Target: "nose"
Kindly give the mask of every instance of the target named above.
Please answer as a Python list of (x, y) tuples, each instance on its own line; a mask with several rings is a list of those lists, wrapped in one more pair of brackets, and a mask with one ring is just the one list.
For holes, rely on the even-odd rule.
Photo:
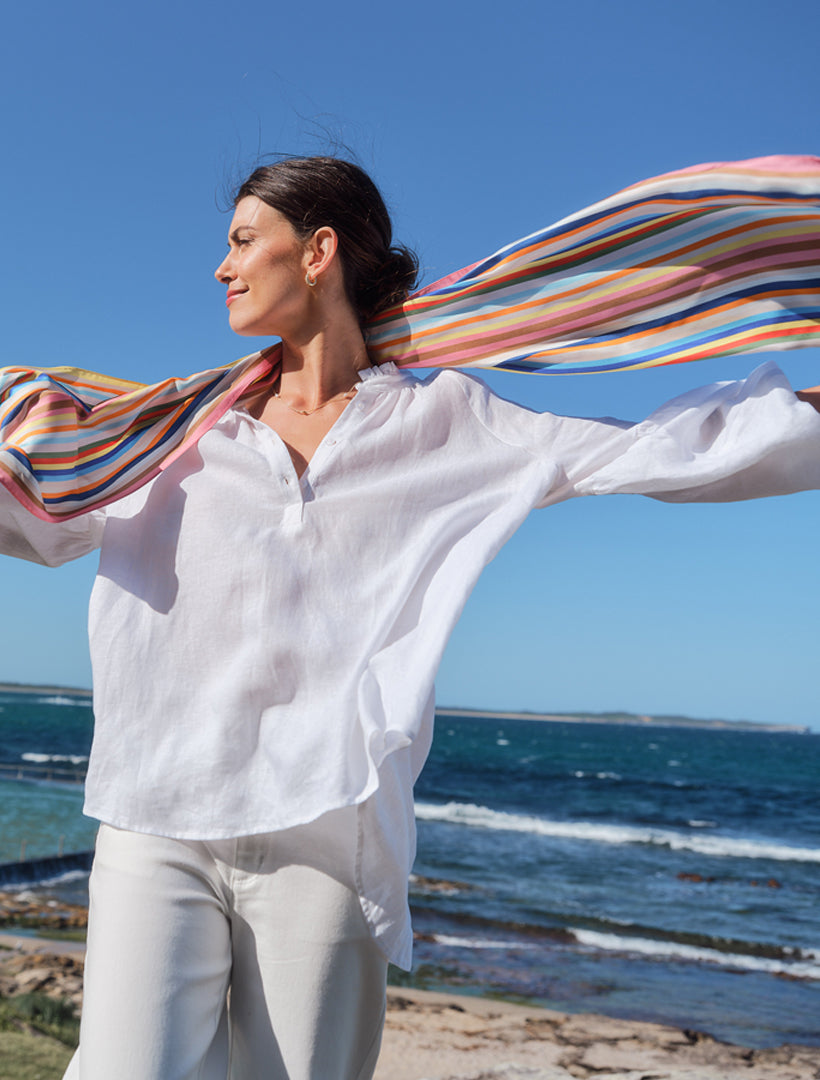
[(217, 268), (214, 275), (217, 281), (223, 284), (227, 284), (235, 277), (231, 265), (231, 253), (229, 252)]

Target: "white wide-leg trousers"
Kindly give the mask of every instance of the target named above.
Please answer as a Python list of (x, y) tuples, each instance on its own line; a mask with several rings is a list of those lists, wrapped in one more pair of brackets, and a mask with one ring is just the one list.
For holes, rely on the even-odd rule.
[(373, 942), (352, 883), (332, 874), (333, 859), (312, 858), (308, 866), (297, 848), (300, 830), (215, 842), (179, 841), (101, 826), (90, 884), (90, 918), (80, 1045), (64, 1080), (369, 1080), (375, 1068), (384, 1020), (386, 961)]

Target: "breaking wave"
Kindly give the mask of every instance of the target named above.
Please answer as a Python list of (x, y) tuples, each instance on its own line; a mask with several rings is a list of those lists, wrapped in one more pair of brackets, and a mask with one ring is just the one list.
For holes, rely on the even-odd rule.
[(26, 762), (33, 764), (40, 764), (61, 763), (66, 764), (79, 765), (87, 763), (89, 759), (87, 756), (75, 755), (46, 754), (41, 753), (30, 752), (21, 754), (21, 759)]
[(653, 845), (715, 857), (744, 858), (813, 863), (820, 863), (820, 848), (797, 847), (779, 843), (773, 840), (751, 839), (717, 835), (691, 834), (670, 829), (576, 821), (559, 821), (499, 811), (473, 804), (452, 802), (442, 805), (416, 803), (416, 818), (423, 821), (441, 821), (472, 827), (527, 833), (549, 837), (617, 845), (630, 844)]
[(579, 944), (598, 950), (614, 951), (663, 960), (682, 960), (691, 962), (710, 963), (736, 970), (768, 973), (806, 979), (820, 979), (820, 956), (810, 951), (801, 951), (795, 960), (769, 958), (758, 956), (723, 952), (719, 950), (680, 943), (635, 937), (629, 937), (580, 929), (570, 929)]

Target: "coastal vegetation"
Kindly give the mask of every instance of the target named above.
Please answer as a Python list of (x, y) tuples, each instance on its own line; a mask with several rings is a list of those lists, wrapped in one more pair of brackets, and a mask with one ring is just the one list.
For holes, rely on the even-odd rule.
[(58, 1080), (64, 1073), (79, 1038), (79, 1021), (73, 1004), (66, 1000), (56, 999), (39, 991), (0, 998), (0, 1059), (3, 1063), (3, 1080)]
[(3, 1072), (4, 1080), (60, 1080), (72, 1056), (72, 1050), (60, 1042), (47, 1036), (0, 1028), (0, 1058), (3, 1063)]

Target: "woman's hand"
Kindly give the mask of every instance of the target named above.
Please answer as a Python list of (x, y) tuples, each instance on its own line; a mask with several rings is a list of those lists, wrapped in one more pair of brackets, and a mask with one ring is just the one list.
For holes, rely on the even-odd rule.
[(820, 386), (814, 387), (796, 391), (796, 395), (799, 399), (807, 402), (813, 406), (820, 413)]

